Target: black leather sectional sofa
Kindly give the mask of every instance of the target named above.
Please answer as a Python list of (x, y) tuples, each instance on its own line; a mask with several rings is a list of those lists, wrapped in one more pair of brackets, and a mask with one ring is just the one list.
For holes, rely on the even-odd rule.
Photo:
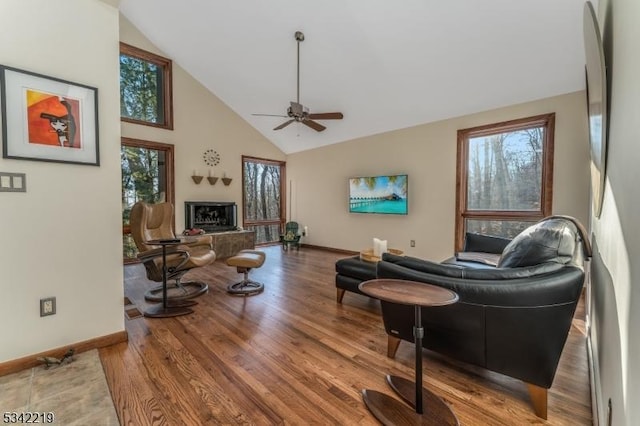
[[(423, 308), (422, 315), (425, 330), (424, 347), (462, 361), (527, 382), (536, 414), (540, 417), (547, 418), (547, 389), (551, 387), (559, 360), (566, 341), (585, 278), (583, 262), (592, 252), (582, 226), (571, 217), (554, 216), (544, 219), (524, 231), (511, 241), (468, 234), (465, 251), (453, 258), (441, 263), (387, 254), (375, 266), (375, 277), (411, 280), (433, 284), (451, 289), (459, 295), (459, 302), (450, 306)], [(414, 307), (381, 301), (383, 320), (388, 337), (388, 357), (394, 357), (401, 340), (413, 342)], [(373, 270), (362, 265), (354, 265), (355, 259), (345, 259), (336, 263), (338, 296), (343, 289), (351, 290), (358, 279), (369, 279)], [(352, 275), (349, 266), (358, 266)]]

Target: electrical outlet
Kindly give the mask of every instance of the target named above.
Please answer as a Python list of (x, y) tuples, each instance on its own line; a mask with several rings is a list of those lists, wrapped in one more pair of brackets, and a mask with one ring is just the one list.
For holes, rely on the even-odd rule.
[(50, 297), (46, 298), (40, 299), (40, 315), (41, 317), (50, 315), (54, 315), (56, 312), (56, 298), (54, 297)]
[(415, 247), (415, 240), (410, 240), (410, 247)]

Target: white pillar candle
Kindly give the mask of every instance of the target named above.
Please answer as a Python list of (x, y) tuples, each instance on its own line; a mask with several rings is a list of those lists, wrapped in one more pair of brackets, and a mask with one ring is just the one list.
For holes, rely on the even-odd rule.
[(380, 243), (380, 252), (379, 256), (381, 257), (383, 253), (386, 253), (387, 251), (387, 240), (381, 240)]
[(381, 240), (377, 239), (379, 238), (374, 238), (373, 241), (373, 255), (377, 257), (380, 257), (381, 255), (380, 248), (381, 250)]

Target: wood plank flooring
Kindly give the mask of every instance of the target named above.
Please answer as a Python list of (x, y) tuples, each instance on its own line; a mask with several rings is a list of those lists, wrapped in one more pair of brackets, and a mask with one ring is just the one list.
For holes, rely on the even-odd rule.
[[(178, 425), (295, 424), (378, 425), (362, 402), (361, 391), (366, 388), (392, 394), (385, 382), (385, 373), (413, 378), (413, 345), (402, 342), (395, 360), (386, 357), (386, 338), (377, 301), (347, 292), (341, 306), (335, 302), (334, 262), (345, 255), (307, 248), (283, 253), (279, 246), (264, 247), (267, 257), (264, 267), (251, 271), (252, 278), (265, 284), (264, 294), (245, 298), (227, 295), (226, 284), (238, 281), (242, 276), (220, 261), (210, 266), (191, 271), (186, 277), (206, 281), (210, 288), (208, 294), (201, 296), (191, 315), (164, 319), (135, 318), (126, 321), (129, 342), (101, 349), (100, 355), (121, 425)], [(423, 351), (424, 384), (449, 404), (462, 425), (520, 425), (524, 424), (587, 425), (592, 424), (583, 313), (581, 308), (577, 313), (549, 398), (548, 422), (538, 418), (533, 413), (525, 385), (520, 381), (452, 360), (427, 350)], [(141, 265), (127, 265), (125, 269), (125, 294), (142, 311), (146, 306), (142, 295), (153, 283), (147, 281)]]

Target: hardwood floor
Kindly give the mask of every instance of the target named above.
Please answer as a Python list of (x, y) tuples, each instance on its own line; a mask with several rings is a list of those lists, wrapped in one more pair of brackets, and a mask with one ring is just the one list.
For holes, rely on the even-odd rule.
[[(361, 391), (366, 388), (392, 394), (385, 381), (385, 373), (413, 378), (413, 346), (406, 342), (401, 343), (395, 360), (386, 357), (386, 336), (382, 324), (378, 302), (361, 295), (346, 293), (342, 306), (335, 302), (334, 261), (346, 255), (307, 248), (283, 253), (278, 245), (264, 248), (268, 258), (262, 268), (251, 271), (252, 278), (265, 284), (264, 294), (245, 298), (230, 296), (225, 292), (227, 284), (238, 281), (241, 275), (220, 261), (208, 267), (193, 270), (187, 277), (204, 280), (210, 287), (208, 294), (200, 297), (192, 315), (162, 319), (139, 318), (126, 321), (130, 342), (101, 349), (100, 355), (121, 425), (290, 424), (378, 424), (362, 402)], [(577, 313), (549, 398), (548, 422), (538, 418), (533, 413), (525, 383), (454, 361), (427, 350), (423, 351), (424, 384), (448, 403), (463, 425), (515, 425), (528, 424), (573, 425), (592, 424), (583, 309)], [(141, 265), (125, 266), (125, 294), (142, 311), (146, 307), (142, 294), (152, 284), (146, 280)]]

